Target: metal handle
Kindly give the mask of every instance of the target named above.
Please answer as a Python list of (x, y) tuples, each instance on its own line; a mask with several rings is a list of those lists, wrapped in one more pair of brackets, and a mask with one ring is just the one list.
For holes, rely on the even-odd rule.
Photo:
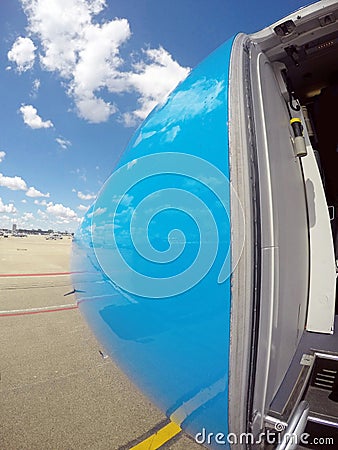
[(305, 401), (301, 401), (296, 410), (292, 416), (286, 429), (283, 434), (283, 438), (280, 444), (276, 448), (276, 450), (293, 450), (297, 448), (299, 444), (300, 438), (304, 431), (307, 423), (309, 412), (309, 404)]

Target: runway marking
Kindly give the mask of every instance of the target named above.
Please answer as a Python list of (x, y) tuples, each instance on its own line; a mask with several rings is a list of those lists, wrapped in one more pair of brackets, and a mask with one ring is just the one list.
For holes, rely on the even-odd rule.
[(44, 313), (63, 311), (75, 309), (77, 309), (77, 305), (75, 304), (68, 304), (64, 305), (58, 305), (46, 307), (34, 308), (26, 309), (12, 310), (8, 310), (0, 311), (0, 317), (6, 317), (13, 316), (26, 315)]
[(78, 272), (54, 272), (50, 273), (33, 273), (13, 274), (0, 274), (1, 279), (2, 278), (11, 277), (34, 277), (53, 276), (59, 276), (70, 275)]
[(178, 424), (171, 422), (166, 425), (156, 432), (138, 444), (130, 448), (130, 450), (154, 450), (158, 449), (163, 445), (179, 434), (182, 430)]

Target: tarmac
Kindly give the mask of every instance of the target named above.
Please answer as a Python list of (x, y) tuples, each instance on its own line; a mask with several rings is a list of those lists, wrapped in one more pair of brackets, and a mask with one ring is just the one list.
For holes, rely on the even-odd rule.
[[(22, 238), (11, 236), (0, 240), (0, 450), (93, 449), (112, 450), (131, 448), (168, 422), (166, 418), (129, 380), (112, 360), (106, 356), (78, 310), (73, 294), (65, 295), (73, 290), (69, 274), (70, 266), (71, 239), (46, 240), (44, 236), (30, 236)], [(191, 438), (182, 432), (165, 444), (160, 449), (185, 450), (199, 450), (203, 448)]]

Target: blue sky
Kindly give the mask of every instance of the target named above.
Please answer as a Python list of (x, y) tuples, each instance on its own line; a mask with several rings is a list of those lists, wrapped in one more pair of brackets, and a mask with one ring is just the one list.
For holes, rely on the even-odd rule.
[(132, 134), (151, 109), (208, 54), (233, 35), (240, 31), (250, 33), (258, 30), (311, 2), (304, 0), (286, 0), (273, 2), (269, 0), (170, 0), (2, 0), (0, 7), (0, 227), (11, 227), (14, 222), (21, 228), (35, 228), (74, 231), (102, 185), (112, 171)]

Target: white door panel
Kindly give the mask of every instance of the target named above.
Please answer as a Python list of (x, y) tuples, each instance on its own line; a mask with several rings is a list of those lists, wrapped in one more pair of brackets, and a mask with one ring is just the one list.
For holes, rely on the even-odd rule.
[(271, 65), (263, 53), (257, 53), (253, 61), (253, 83), (252, 87), (254, 104), (260, 188), (261, 214), (261, 254), (262, 260), (260, 317), (258, 358), (255, 390), (257, 411), (263, 416), (270, 404), (282, 381), (289, 366), (304, 328), (308, 295), (309, 260), (308, 237), (308, 228), (305, 193), (300, 161), (294, 155), (288, 112)]

